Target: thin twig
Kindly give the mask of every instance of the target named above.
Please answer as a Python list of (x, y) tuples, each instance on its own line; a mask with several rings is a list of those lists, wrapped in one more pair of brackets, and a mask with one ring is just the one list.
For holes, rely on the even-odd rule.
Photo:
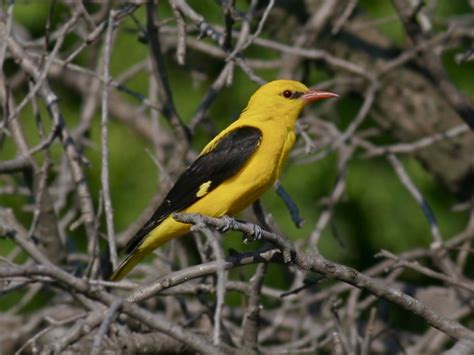
[(442, 246), (443, 242), (436, 218), (430, 206), (423, 196), (419, 190), (412, 181), (399, 159), (393, 154), (389, 154), (387, 158), (390, 163), (393, 167), (399, 178), (402, 183), (414, 198), (421, 208), (429, 224), (432, 237), (432, 248), (438, 248)]
[(109, 328), (117, 314), (117, 313), (122, 305), (123, 301), (119, 300), (115, 300), (111, 305), (107, 311), (105, 318), (104, 318), (94, 339), (94, 342), (91, 351), (91, 355), (97, 355), (101, 353), (101, 348), (103, 340), (104, 339)]
[(109, 21), (106, 33), (103, 57), (103, 76), (102, 97), (101, 134), (101, 179), (103, 199), (106, 220), (107, 232), (107, 236), (110, 259), (113, 269), (117, 268), (118, 262), (117, 251), (115, 239), (113, 210), (111, 198), (109, 178), (109, 171), (108, 124), (108, 83), (110, 79), (109, 69), (110, 65), (111, 50), (113, 39), (113, 33), (115, 25), (113, 19), (116, 11), (112, 10), (109, 15)]

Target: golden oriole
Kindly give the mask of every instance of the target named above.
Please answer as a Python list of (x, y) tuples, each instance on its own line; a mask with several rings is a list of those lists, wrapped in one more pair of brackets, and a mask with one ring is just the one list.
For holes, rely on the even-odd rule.
[(301, 83), (289, 80), (276, 80), (261, 86), (253, 95), (238, 119), (221, 132), (206, 145), (196, 160), (183, 172), (153, 215), (128, 243), (126, 250), (128, 254), (111, 276), (110, 280), (119, 280), (126, 276), (143, 257), (171, 239), (184, 235), (190, 230), (191, 225), (175, 221), (171, 215), (175, 212), (197, 213), (215, 217), (219, 217), (238, 213), (256, 201), (263, 192), (273, 185), (280, 174), (289, 152), (295, 141), (295, 123), (305, 104), (322, 99), (337, 97), (332, 93), (310, 89)]

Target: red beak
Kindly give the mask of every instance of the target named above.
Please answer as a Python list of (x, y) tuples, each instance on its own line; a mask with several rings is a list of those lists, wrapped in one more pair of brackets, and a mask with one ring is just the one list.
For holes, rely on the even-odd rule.
[(308, 92), (301, 96), (301, 97), (306, 104), (323, 99), (338, 97), (338, 95), (334, 93), (316, 90), (311, 88)]

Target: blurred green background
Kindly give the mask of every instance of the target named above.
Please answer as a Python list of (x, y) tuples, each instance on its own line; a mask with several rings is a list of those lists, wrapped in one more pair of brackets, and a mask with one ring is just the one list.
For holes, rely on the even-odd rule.
[[(374, 254), (383, 248), (396, 253), (415, 247), (427, 247), (431, 240), (429, 225), (419, 206), (403, 186), (391, 167), (384, 158), (367, 160), (355, 159), (349, 163), (346, 194), (337, 206), (332, 226), (328, 226), (323, 234), (320, 246), (321, 253), (328, 258), (362, 269), (374, 263)], [(159, 171), (145, 150), (154, 148), (120, 123), (113, 120), (110, 124), (110, 178), (115, 227), (116, 232), (122, 231), (139, 216), (159, 187)], [(282, 184), (298, 205), (306, 224), (300, 230), (295, 227), (284, 204), (274, 191), (267, 192), (263, 198), (264, 207), (271, 213), (285, 235), (294, 240), (307, 237), (314, 226), (322, 210), (319, 200), (330, 194), (337, 178), (335, 154), (313, 164), (299, 165), (290, 161), (281, 180)], [(402, 161), (410, 175), (432, 208), (439, 224), (443, 237), (448, 237), (463, 229), (467, 220), (467, 214), (450, 210), (457, 201), (411, 157), (403, 157)], [(214, 59), (201, 64), (207, 76), (191, 85), (189, 69), (178, 65), (172, 60), (172, 54), (167, 57), (167, 64), (175, 102), (181, 116), (187, 122), (196, 110), (202, 97), (225, 63)], [(232, 86), (223, 90), (212, 106), (209, 114), (213, 124), (212, 131), (217, 132), (236, 118), (257, 86), (237, 68)], [(128, 18), (119, 26), (111, 60), (111, 75), (116, 76), (148, 56), (148, 47), (137, 40), (137, 26)], [(43, 36), (49, 5), (47, 1), (16, 1), (14, 19), (36, 37)], [(95, 116), (90, 138), (91, 142), (84, 153), (91, 163), (87, 170), (88, 179), (97, 207), (100, 188), (100, 113)], [(452, 57), (459, 52), (447, 52), (444, 57), (447, 69), (459, 87), (474, 98), (474, 63), (458, 66)], [(53, 82), (54, 91), (61, 99), (60, 105), (68, 127), (72, 128), (78, 123), (80, 98), (57, 83)], [(342, 98), (337, 105), (337, 117), (326, 117), (335, 121), (341, 131), (348, 125), (362, 102), (353, 98)], [(395, 15), (389, 1), (374, 1), (366, 0), (361, 2), (361, 8), (369, 18), (375, 19)], [(29, 226), (31, 213), (21, 208), (27, 201), (25, 197), (16, 195), (2, 195), (0, 205), (12, 207), (25, 226)], [(205, 8), (206, 18), (209, 22), (224, 25), (224, 18), (220, 6), (213, 1), (188, 1), (198, 11)], [(466, 1), (437, 1), (436, 12), (442, 17), (458, 15), (472, 11)], [(26, 108), (20, 118), (31, 147), (39, 141), (31, 109)], [(381, 30), (396, 43), (403, 44), (405, 40), (403, 29), (395, 19), (380, 26)], [(127, 87), (145, 95), (148, 91), (150, 77), (142, 73), (126, 83)], [(199, 129), (191, 144), (198, 152), (211, 137), (208, 132)], [(239, 250), (256, 248), (253, 244), (244, 247), (239, 237), (225, 237), (225, 247)], [(259, 48), (246, 51), (250, 58), (276, 58), (276, 52)], [(12, 159), (16, 153), (13, 143), (7, 139), (0, 151), (0, 159)], [(283, 273), (270, 273), (269, 284), (283, 288), (289, 287)], [(68, 236), (74, 245), (83, 247), (85, 241), (83, 229), (79, 228)], [(277, 70), (256, 70), (257, 74), (268, 80), (276, 79)], [(159, 18), (163, 20), (171, 16), (171, 9), (163, 1), (159, 10)], [(66, 15), (58, 2), (53, 23), (60, 24)], [(66, 39), (64, 49), (73, 46), (79, 40), (71, 36)], [(1, 241), (2, 255), (12, 249), (12, 243)], [(144, 7), (134, 13), (141, 22), (145, 23)], [(61, 155), (61, 148), (56, 142), (53, 150), (55, 160)], [(75, 60), (76, 64), (87, 65), (85, 53)], [(248, 7), (247, 1), (237, 1), (237, 7), (244, 10)], [(49, 124), (44, 105), (40, 103), (45, 123)], [(312, 78), (324, 77), (327, 73), (314, 71)], [(16, 93), (17, 103), (25, 96), (26, 91)], [(14, 71), (14, 64), (6, 62), (6, 70)], [(136, 103), (135, 99), (123, 94), (123, 99)], [(342, 244), (334, 236), (335, 230)], [(369, 118), (367, 126), (374, 125)]]

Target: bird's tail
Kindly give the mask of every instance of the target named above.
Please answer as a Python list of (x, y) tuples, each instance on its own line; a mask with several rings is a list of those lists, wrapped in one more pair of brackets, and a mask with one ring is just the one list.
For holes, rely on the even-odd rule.
[(134, 241), (135, 237), (131, 241), (133, 248), (109, 278), (112, 281), (118, 281), (122, 279), (148, 254), (168, 241), (184, 234), (189, 231), (191, 225), (177, 222), (171, 217), (169, 217), (164, 220), (156, 227), (147, 234), (142, 234), (138, 241)]
[(130, 253), (120, 264), (109, 278), (110, 281), (119, 281), (125, 277), (147, 254), (145, 251), (137, 249), (136, 251)]

